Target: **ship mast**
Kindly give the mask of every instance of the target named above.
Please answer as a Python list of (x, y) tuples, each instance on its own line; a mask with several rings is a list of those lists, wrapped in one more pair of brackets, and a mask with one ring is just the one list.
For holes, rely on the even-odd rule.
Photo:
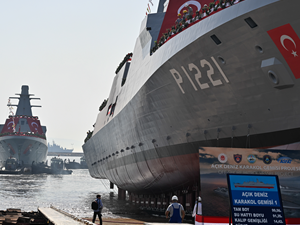
[(13, 106), (17, 106), (16, 116), (20, 116), (24, 115), (28, 116), (32, 116), (32, 112), (31, 108), (34, 107), (40, 107), (42, 106), (32, 105), (30, 104), (30, 100), (34, 99), (39, 100), (41, 99), (39, 98), (33, 98), (29, 96), (34, 96), (33, 94), (29, 94), (29, 88), (27, 85), (23, 85), (22, 87), (21, 94), (15, 94), (20, 96), (18, 97), (10, 97), (10, 99), (19, 99), (19, 101), (18, 105), (10, 105)]
[(160, 0), (158, 4), (158, 8), (157, 13), (160, 13), (164, 12), (164, 4), (167, 2), (169, 2), (169, 0)]

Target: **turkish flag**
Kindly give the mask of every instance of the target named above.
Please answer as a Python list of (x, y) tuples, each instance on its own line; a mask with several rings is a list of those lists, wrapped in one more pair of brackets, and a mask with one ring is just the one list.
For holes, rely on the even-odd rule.
[(165, 33), (167, 29), (170, 29), (177, 24), (174, 22), (177, 20), (179, 12), (182, 16), (183, 14), (183, 10), (189, 10), (186, 8), (186, 4), (190, 4), (189, 5), (193, 10), (193, 16), (195, 16), (197, 10), (200, 11), (206, 3), (207, 7), (212, 2), (214, 1), (210, 0), (196, 0), (192, 1), (184, 0), (170, 0), (168, 4), (167, 8), (161, 28), (160, 32), (158, 36), (158, 41), (164, 32)]
[(281, 26), (271, 30), (267, 31), (269, 35), (285, 59), (293, 73), (296, 79), (300, 79), (300, 66), (299, 68), (300, 60), (300, 40), (298, 36), (290, 24), (286, 24), (286, 25)]
[(38, 119), (28, 118), (27, 117), (27, 121), (30, 128), (31, 132), (42, 134), (43, 134), (43, 132), (42, 128), (40, 124), (40, 121)]
[(12, 133), (13, 133), (13, 124), (15, 124), (15, 126), (18, 122), (19, 120), (20, 119), (15, 117), (14, 120), (14, 122), (12, 118), (6, 119), (5, 125), (4, 126), (1, 132), (2, 133), (7, 133), (5, 132)]

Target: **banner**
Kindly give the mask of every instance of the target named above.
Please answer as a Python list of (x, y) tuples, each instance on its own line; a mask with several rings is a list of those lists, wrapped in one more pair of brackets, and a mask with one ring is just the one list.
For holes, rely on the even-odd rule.
[(158, 36), (158, 41), (164, 32), (165, 33), (167, 29), (171, 29), (173, 25), (174, 27), (175, 25), (175, 21), (177, 20), (179, 12), (182, 16), (183, 14), (183, 10), (187, 10), (188, 9), (184, 6), (187, 4), (193, 9), (194, 17), (197, 10), (200, 11), (206, 3), (207, 7), (212, 2), (214, 1), (210, 0), (195, 0), (191, 1), (183, 0), (170, 0), (168, 6), (161, 28), (160, 32)]
[(2, 130), (1, 133), (11, 133), (15, 132), (13, 130), (13, 124), (17, 125), (16, 124), (18, 123), (19, 119), (19, 118), (15, 117), (14, 119), (14, 123), (12, 118), (6, 119), (5, 125), (4, 125)]
[(233, 225), (246, 225), (269, 224), (278, 224), (285, 225), (285, 216), (283, 212), (282, 202), (280, 188), (278, 180), (278, 176), (274, 175), (264, 175), (227, 174), (227, 179), (230, 199), (231, 207), (231, 213)]
[(300, 51), (300, 39), (290, 24), (285, 24), (287, 25), (284, 25), (268, 31), (269, 36), (270, 36), (277, 47), (288, 64), (294, 75), (296, 79), (300, 79), (300, 71), (299, 67), (300, 59), (300, 52), (299, 50), (298, 52), (298, 47)]
[(286, 218), (298, 218), (300, 222), (300, 198), (294, 196), (300, 196), (300, 150), (264, 149), (253, 149), (231, 148), (203, 147), (199, 149), (200, 177), (201, 195), (203, 216), (219, 216), (228, 217), (229, 213), (229, 202), (226, 176), (228, 173), (233, 174), (254, 174), (277, 175), (279, 179), (284, 212)]
[(40, 121), (38, 119), (28, 118), (27, 119), (27, 120), (29, 127), (31, 131), (32, 132), (36, 133), (43, 134), (43, 132), (42, 128), (40, 124)]

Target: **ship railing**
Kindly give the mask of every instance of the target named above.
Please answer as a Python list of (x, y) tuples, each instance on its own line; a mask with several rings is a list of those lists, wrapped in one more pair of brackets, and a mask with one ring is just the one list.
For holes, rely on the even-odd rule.
[(191, 16), (187, 18), (189, 19), (184, 20), (179, 24), (173, 26), (173, 27), (166, 30), (166, 33), (163, 33), (161, 37), (156, 41), (154, 42), (154, 46), (150, 51), (150, 55), (151, 55), (160, 47), (178, 34), (185, 30), (189, 27), (218, 12), (222, 10), (245, 0), (218, 0), (220, 1), (210, 3), (208, 8), (207, 6), (203, 8), (199, 11), (196, 11), (196, 15), (193, 17)]
[(44, 139), (46, 139), (46, 136), (44, 134), (40, 134), (31, 132), (3, 132), (5, 133), (0, 133), (0, 137), (5, 136), (23, 136), (36, 137)]
[(19, 115), (14, 115), (16, 116), (9, 115), (9, 118), (14, 118), (12, 117), (17, 118), (30, 118), (38, 120), (38, 117), (37, 116), (33, 116)]

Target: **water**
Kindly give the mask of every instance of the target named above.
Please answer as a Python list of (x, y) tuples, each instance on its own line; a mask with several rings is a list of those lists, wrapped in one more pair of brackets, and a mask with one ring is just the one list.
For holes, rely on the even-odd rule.
[[(130, 205), (127, 200), (121, 201), (117, 199), (117, 188), (111, 190), (109, 187), (109, 180), (102, 180), (91, 178), (87, 169), (80, 169), (78, 170), (73, 170), (72, 175), (31, 174), (25, 175), (0, 175), (0, 210), (4, 210), (8, 208), (19, 208), (23, 211), (37, 211), (37, 207), (49, 207), (52, 205), (73, 215), (83, 218), (92, 217), (93, 213), (91, 209), (91, 202), (95, 199), (97, 194), (101, 194), (104, 207), (102, 213), (103, 217), (114, 218), (120, 217), (141, 218), (143, 213), (135, 206)], [(79, 157), (60, 157), (64, 160), (65, 158), (79, 162)], [(143, 219), (147, 218), (151, 220), (151, 216), (143, 215)], [(48, 157), (49, 162), (52, 157)]]

